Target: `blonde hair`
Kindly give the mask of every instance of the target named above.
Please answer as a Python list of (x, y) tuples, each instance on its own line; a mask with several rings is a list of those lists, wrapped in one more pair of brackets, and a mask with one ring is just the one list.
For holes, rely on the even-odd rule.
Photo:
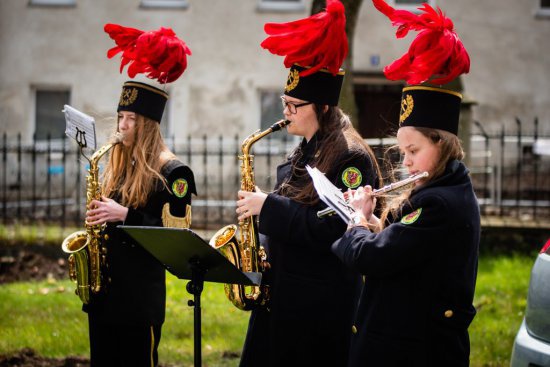
[(136, 120), (132, 145), (127, 147), (122, 144), (118, 144), (111, 150), (107, 166), (103, 175), (103, 194), (108, 197), (116, 197), (121, 205), (134, 208), (140, 207), (145, 205), (151, 192), (153, 192), (160, 182), (166, 186), (165, 180), (160, 172), (163, 166), (168, 160), (176, 159), (175, 155), (168, 149), (162, 138), (159, 123), (136, 113)]
[[(455, 135), (449, 132), (437, 129), (422, 127), (412, 127), (427, 138), (434, 144), (438, 146), (438, 157), (434, 157), (437, 162), (432, 173), (427, 179), (424, 184), (433, 181), (443, 174), (449, 161), (456, 160), (462, 160), (464, 157), (464, 152), (459, 138)], [(408, 202), (410, 196), (415, 188), (413, 187), (396, 196), (390, 194), (384, 196), (385, 200), (385, 205), (382, 210), (381, 219), (381, 224), (383, 229), (387, 218), (390, 213), (394, 216), (398, 215), (400, 210), (404, 203)], [(401, 167), (394, 167), (390, 176), (395, 177), (397, 171), (402, 171)], [(396, 145), (388, 149), (390, 150), (397, 149)]]

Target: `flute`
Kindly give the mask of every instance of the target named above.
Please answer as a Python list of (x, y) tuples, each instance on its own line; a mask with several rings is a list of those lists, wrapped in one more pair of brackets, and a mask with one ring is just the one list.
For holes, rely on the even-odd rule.
[[(421, 179), (429, 176), (429, 174), (426, 170), (425, 172), (419, 173), (411, 176), (400, 181), (395, 182), (378, 189), (373, 190), (370, 195), (374, 197), (380, 196), (380, 195), (391, 192), (403, 187), (411, 184)], [(317, 217), (321, 218), (325, 216), (334, 214), (335, 210), (330, 207), (324, 209), (317, 212)]]

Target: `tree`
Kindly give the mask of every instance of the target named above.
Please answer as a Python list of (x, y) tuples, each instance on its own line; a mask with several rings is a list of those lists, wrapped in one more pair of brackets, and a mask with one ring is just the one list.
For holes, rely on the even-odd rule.
[[(339, 104), (344, 111), (350, 115), (353, 124), (356, 128), (358, 127), (357, 108), (354, 95), (353, 84), (353, 42), (356, 25), (361, 5), (364, 0), (341, 0), (345, 8), (346, 20), (346, 32), (348, 39), (349, 52), (343, 66), (346, 72)], [(326, 5), (326, 0), (313, 0), (311, 11), (311, 15), (318, 13), (324, 9)]]

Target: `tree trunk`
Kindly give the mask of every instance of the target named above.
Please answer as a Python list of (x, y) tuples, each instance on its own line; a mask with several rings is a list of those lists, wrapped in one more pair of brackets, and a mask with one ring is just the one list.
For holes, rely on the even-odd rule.
[[(355, 28), (361, 5), (363, 0), (341, 0), (345, 8), (346, 20), (346, 30), (348, 41), (349, 51), (343, 66), (342, 66), (346, 73), (340, 98), (339, 105), (347, 114), (349, 114), (354, 127), (358, 128), (357, 108), (354, 94), (353, 83), (353, 43)], [(326, 5), (326, 0), (313, 0), (311, 11), (312, 15), (322, 11)]]

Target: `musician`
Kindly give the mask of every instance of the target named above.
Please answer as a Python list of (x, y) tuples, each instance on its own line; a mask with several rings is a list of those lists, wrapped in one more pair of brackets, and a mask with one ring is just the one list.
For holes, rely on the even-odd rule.
[[(318, 218), (316, 212), (327, 207), (318, 198), (311, 179), (306, 170), (306, 165), (316, 167), (341, 190), (355, 189), (361, 185), (377, 186), (379, 176), (377, 163), (372, 152), (352, 126), (349, 117), (337, 106), (344, 74), (339, 63), (334, 73), (325, 69), (304, 76), (304, 72), (314, 69), (313, 65), (307, 68), (295, 64), (291, 66), (282, 101), (284, 117), (291, 122), (287, 127), (289, 134), (302, 137), (300, 144), (291, 152), (287, 160), (277, 168), (277, 183), (272, 193), (238, 191), (237, 213), (240, 220), (252, 216), (259, 216), (259, 231), (272, 268), (264, 274), (263, 284), (270, 285), (270, 299), (267, 306), (252, 311), (240, 366), (340, 366), (346, 363), (357, 290), (361, 281), (357, 272), (348, 269), (330, 252), (330, 245), (346, 231), (346, 224), (337, 216)], [(326, 12), (321, 13), (321, 17), (343, 17), (343, 5), (338, 1), (329, 1)]]
[[(403, 89), (397, 142), (402, 156), (402, 167), (410, 174), (427, 171), (430, 177), (418, 181), (414, 187), (403, 194), (387, 201), (379, 220), (373, 213), (376, 203), (369, 186), (359, 188), (351, 194), (351, 204), (357, 212), (344, 236), (333, 244), (332, 251), (348, 266), (364, 275), (365, 280), (354, 325), (348, 366), (464, 367), (469, 365), (469, 344), (468, 327), (476, 313), (473, 302), (477, 270), (480, 233), (480, 213), (468, 170), (461, 160), (464, 154), (457, 136), (461, 95), (454, 91), (433, 86), (413, 85)], [(469, 59), (465, 51), (459, 55), (465, 64), (453, 64), (462, 72), (469, 70)], [(443, 81), (454, 78), (446, 70), (438, 69), (428, 75), (436, 75)], [(452, 26), (452, 22), (441, 15), (435, 22)], [(418, 74), (412, 68), (403, 70), (410, 77), (417, 78)], [(384, 1), (375, 1), (379, 8), (387, 9)], [(387, 77), (394, 70), (393, 64), (385, 69)], [(400, 20), (390, 17), (394, 24), (401, 25)], [(443, 59), (441, 64), (448, 65), (453, 63)], [(439, 35), (429, 34), (433, 41)], [(410, 20), (414, 21), (416, 16), (411, 13)], [(459, 51), (461, 44), (452, 48)], [(447, 39), (458, 40), (446, 34)]]
[(196, 193), (193, 172), (168, 149), (161, 136), (160, 123), (168, 96), (167, 92), (148, 84), (129, 80), (123, 86), (118, 106), (117, 131), (123, 134), (122, 143), (112, 148), (103, 178), (103, 195), (101, 200), (92, 200), (86, 213), (86, 220), (89, 225), (106, 224), (102, 237), (107, 248), (108, 276), (106, 291), (94, 296), (89, 304), (83, 307), (88, 314), (91, 361), (91, 366), (157, 366), (158, 360), (157, 350), (161, 336), (161, 329), (165, 316), (166, 291), (165, 286), (165, 269), (159, 262), (133, 239), (117, 226), (121, 224), (130, 226), (189, 227), (191, 220), (191, 196)]

